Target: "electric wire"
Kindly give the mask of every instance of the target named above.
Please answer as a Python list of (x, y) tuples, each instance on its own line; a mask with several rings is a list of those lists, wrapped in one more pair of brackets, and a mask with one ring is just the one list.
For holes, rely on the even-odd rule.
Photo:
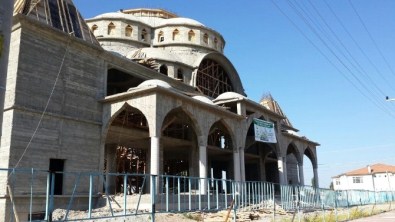
[[(292, 8), (295, 12), (311, 30), (321, 42), (338, 61), (338, 62), (342, 64), (344, 68), (346, 68), (352, 76), (368, 93), (366, 96), (372, 103), (376, 104), (376, 107), (380, 108), (383, 111), (391, 115), (392, 115), (391, 111), (390, 109), (379, 102), (377, 102), (382, 100), (377, 100), (373, 98), (370, 98), (369, 95), (373, 95), (374, 97), (374, 93), (370, 90), (370, 88), (366, 86), (358, 76), (352, 71), (350, 67), (348, 67), (346, 63), (341, 59), (339, 55), (335, 53), (335, 52), (324, 39), (317, 31), (312, 24), (309, 23), (306, 18), (296, 7), (290, 0), (287, 0), (288, 5)], [(384, 110), (387, 109), (387, 111)]]
[(312, 27), (310, 23), (306, 21), (306, 18), (297, 10), (295, 5), (288, 0), (287, 3), (295, 12), (305, 23), (314, 34), (336, 59), (352, 76), (360, 85), (363, 88), (370, 94), (367, 94), (361, 89), (346, 75), (340, 69), (332, 60), (330, 60), (328, 56), (315, 44), (313, 42), (286, 13), (272, 0), (272, 2), (275, 6), (291, 23), (309, 42), (311, 44), (320, 52), (320, 54), (324, 56), (338, 72), (342, 74), (342, 76), (346, 78), (346, 80), (350, 82), (362, 95), (372, 102), (373, 105), (380, 109), (384, 112), (393, 117), (395, 117), (395, 115), (385, 106), (369, 96), (369, 95), (373, 94), (371, 90), (363, 83), (361, 81), (354, 73), (339, 57), (328, 44), (325, 40), (322, 39), (321, 35), (319, 35), (314, 27)]
[(312, 2), (311, 0), (308, 0), (309, 3), (312, 7), (321, 20), (323, 21), (325, 25), (332, 34), (340, 44), (345, 50), (348, 55), (352, 60), (354, 63), (350, 62), (346, 56), (346, 58), (355, 69), (361, 74), (368, 79), (368, 82), (371, 82), (374, 87), (380, 94), (380, 97), (385, 97), (386, 95), (378, 86), (369, 75), (367, 72), (355, 58), (347, 47), (336, 33), (326, 21), (323, 17), (322, 15)]
[(395, 91), (395, 87), (394, 86), (390, 84), (390, 82), (378, 68), (367, 54), (356, 40), (350, 32), (346, 27), (335, 11), (333, 9), (327, 2), (328, 1), (324, 0), (323, 1), (329, 10), (333, 15), (336, 20), (341, 26), (348, 36), (356, 46), (369, 63), (384, 81), (387, 85)]
[(388, 68), (395, 77), (395, 73), (393, 69), (384, 55), (381, 50), (378, 46), (371, 33), (368, 29), (357, 10), (356, 9), (353, 4), (351, 0), (347, 1), (349, 2), (353, 10), (357, 16), (362, 25), (367, 33), (369, 37), (373, 43), (375, 47), (384, 61)]

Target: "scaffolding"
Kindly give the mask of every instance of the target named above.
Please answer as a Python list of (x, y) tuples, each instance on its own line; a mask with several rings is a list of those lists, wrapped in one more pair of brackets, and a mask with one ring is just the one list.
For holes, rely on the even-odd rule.
[(215, 61), (208, 59), (204, 59), (201, 63), (197, 72), (196, 87), (204, 94), (210, 97), (215, 98), (219, 95), (225, 92), (234, 91), (234, 88), (230, 79), (227, 72), (223, 68), (222, 66)]

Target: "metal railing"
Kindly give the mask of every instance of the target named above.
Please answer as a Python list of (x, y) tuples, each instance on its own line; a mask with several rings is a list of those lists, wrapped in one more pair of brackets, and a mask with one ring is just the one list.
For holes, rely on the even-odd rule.
[(223, 210), (227, 209), (232, 210), (234, 215), (238, 212), (266, 209), (271, 210), (274, 220), (276, 212), (280, 210), (297, 212), (309, 210), (326, 210), (373, 204), (387, 203), (395, 201), (394, 192), (353, 191), (336, 191), (305, 186), (299, 186), (281, 185), (258, 181), (240, 182), (229, 180), (178, 176), (110, 173), (78, 172), (53, 172), (31, 169), (0, 169), (0, 200), (3, 199), (6, 204), (4, 211), (6, 221), (32, 221), (37, 220), (62, 221), (96, 220), (105, 218), (149, 215), (154, 222), (156, 213), (175, 212), (206, 212)]

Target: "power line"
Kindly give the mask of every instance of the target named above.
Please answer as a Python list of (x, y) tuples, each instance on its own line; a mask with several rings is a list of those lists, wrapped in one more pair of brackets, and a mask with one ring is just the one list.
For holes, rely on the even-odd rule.
[(272, 0), (272, 2), (275, 6), (291, 23), (309, 42), (311, 44), (319, 51), (321, 55), (323, 55), (338, 72), (348, 81), (364, 96), (373, 104), (384, 112), (393, 117), (395, 117), (391, 110), (382, 103), (379, 102), (382, 100), (375, 99), (374, 93), (365, 85), (345, 63), (334, 51), (317, 31), (307, 20), (305, 16), (299, 11), (293, 3), (288, 0), (287, 1), (288, 4), (302, 20), (308, 27), (313, 33), (337, 60), (351, 75), (367, 93), (367, 94), (361, 89), (350, 79), (343, 73), (337, 65), (335, 65), (333, 61), (329, 59), (329, 57), (309, 38), (307, 36), (291, 18)]

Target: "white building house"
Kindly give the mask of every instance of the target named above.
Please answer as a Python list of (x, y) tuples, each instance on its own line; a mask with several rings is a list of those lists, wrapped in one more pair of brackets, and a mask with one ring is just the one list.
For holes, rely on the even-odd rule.
[(379, 164), (369, 165), (363, 168), (358, 169), (341, 174), (332, 178), (334, 190), (359, 190), (382, 191), (395, 191), (395, 166), (378, 163)]

